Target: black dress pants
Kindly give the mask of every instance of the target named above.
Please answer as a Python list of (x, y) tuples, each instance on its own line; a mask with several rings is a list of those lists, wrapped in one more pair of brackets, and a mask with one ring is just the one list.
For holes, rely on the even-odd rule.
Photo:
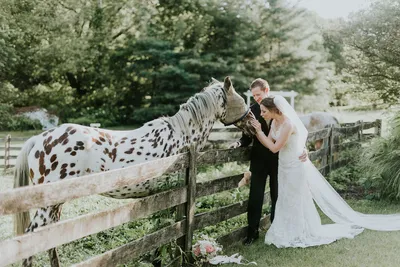
[(267, 176), (269, 176), (269, 180), (271, 203), (271, 215), (270, 220), (273, 221), (275, 213), (275, 209), (278, 196), (278, 173), (277, 162), (276, 164), (272, 164), (263, 168), (250, 168), (252, 173), (250, 187), (248, 207), (247, 213), (248, 227), (248, 235), (251, 235), (258, 231), (261, 217), (266, 182)]

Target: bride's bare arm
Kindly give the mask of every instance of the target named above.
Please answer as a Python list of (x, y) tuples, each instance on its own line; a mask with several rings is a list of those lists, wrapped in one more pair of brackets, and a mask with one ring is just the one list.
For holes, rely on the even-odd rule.
[(253, 125), (257, 131), (256, 135), (259, 141), (272, 152), (277, 153), (286, 143), (293, 130), (293, 126), (290, 122), (286, 122), (280, 127), (282, 127), (280, 135), (276, 141), (275, 144), (273, 141), (270, 136), (268, 137), (262, 132), (261, 127), (257, 127), (256, 125)]

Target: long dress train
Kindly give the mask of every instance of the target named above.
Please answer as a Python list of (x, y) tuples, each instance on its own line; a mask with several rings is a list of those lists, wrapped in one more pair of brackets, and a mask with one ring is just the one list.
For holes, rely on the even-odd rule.
[[(278, 247), (306, 247), (327, 244), (341, 238), (352, 238), (363, 231), (363, 228), (354, 225), (350, 223), (342, 223), (323, 225), (321, 223), (320, 217), (313, 201), (312, 187), (308, 178), (320, 175), (318, 171), (308, 159), (305, 163), (301, 162), (298, 158), (302, 151), (296, 151), (298, 139), (296, 133), (290, 136), (284, 147), (280, 150), (278, 168), (278, 197), (275, 214), (275, 218), (265, 237), (266, 244), (273, 244)], [(274, 126), (271, 130), (272, 137), (276, 140), (279, 138), (279, 131), (275, 131)]]
[[(300, 139), (296, 132), (289, 137), (284, 147), (280, 150), (279, 157), (278, 180), (278, 198), (276, 206), (275, 217), (274, 221), (267, 233), (265, 239), (266, 244), (273, 244), (278, 247), (305, 247), (328, 244), (342, 238), (352, 238), (362, 232), (364, 228), (382, 231), (389, 231), (400, 230), (400, 214), (387, 215), (369, 214), (364, 214), (354, 211), (333, 188), (320, 173), (316, 167), (308, 160), (304, 163), (297, 158), (302, 152), (299, 145)], [(314, 201), (320, 208), (335, 224), (322, 225)], [(271, 132), (272, 136), (276, 141), (279, 137), (279, 131), (272, 127)]]

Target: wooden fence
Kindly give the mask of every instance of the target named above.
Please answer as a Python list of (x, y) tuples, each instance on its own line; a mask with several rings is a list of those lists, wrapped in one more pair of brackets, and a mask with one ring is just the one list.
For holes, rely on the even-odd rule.
[[(8, 135), (4, 138), (0, 138), (0, 144), (5, 144), (0, 147), (0, 169), (4, 169), (5, 170), (14, 166), (15, 165), (13, 161), (11, 160), (15, 161), (17, 157), (17, 153), (21, 150), (21, 144), (28, 140), (30, 138), (12, 137), (10, 136), (12, 135)], [(17, 141), (20, 144), (20, 145), (17, 145)]]
[[(140, 164), (122, 169), (93, 174), (52, 183), (13, 189), (0, 193), (0, 216), (65, 202), (74, 199), (95, 194), (99, 194), (159, 177), (164, 174), (181, 170), (185, 171), (185, 185), (183, 186), (142, 198), (119, 207), (100, 212), (84, 215), (39, 228), (33, 232), (5, 240), (0, 242), (0, 266), (8, 265), (30, 256), (47, 250), (125, 223), (147, 217), (156, 212), (174, 207), (178, 208), (175, 222), (170, 225), (136, 240), (91, 258), (73, 266), (114, 266), (128, 262), (135, 259), (144, 254), (172, 241), (177, 240), (184, 251), (191, 251), (193, 231), (233, 218), (246, 212), (247, 202), (233, 204), (208, 212), (195, 214), (196, 198), (201, 197), (236, 188), (243, 174), (217, 178), (206, 182), (196, 183), (197, 167), (205, 165), (211, 165), (237, 161), (244, 162), (249, 160), (250, 148), (213, 150), (197, 153), (193, 144), (189, 152)], [(329, 160), (327, 164), (319, 168), (321, 172), (327, 172), (342, 165), (334, 161), (333, 153), (350, 146), (353, 141), (351, 137), (356, 136), (356, 140), (364, 140), (362, 129), (376, 127), (375, 134), (379, 134), (380, 121), (370, 123), (359, 123), (338, 128), (328, 128), (309, 134), (309, 141), (321, 139), (339, 139), (343, 143), (335, 144), (329, 141), (328, 146), (309, 154), (310, 160)], [(246, 227), (241, 227), (230, 233), (217, 239), (222, 245), (227, 246), (243, 238), (246, 233)], [(269, 218), (262, 218), (261, 225), (267, 226)], [(269, 193), (265, 192), (264, 203), (269, 202)], [(180, 266), (178, 259), (170, 265)]]
[[(376, 136), (381, 136), (382, 120), (378, 119), (377, 120), (370, 122), (359, 121), (351, 123), (344, 123), (337, 126), (333, 126), (329, 127), (309, 133), (307, 142), (309, 146), (318, 140), (323, 140), (324, 145), (320, 150), (308, 152), (310, 160), (317, 164), (322, 174), (326, 175), (333, 169), (343, 166), (347, 163), (347, 160), (339, 160), (340, 152), (346, 149), (355, 146), (359, 146), (364, 141)], [(225, 137), (222, 139), (215, 139), (209, 140), (213, 147), (217, 148), (231, 143), (238, 140), (238, 138), (233, 139)], [(213, 129), (213, 133), (240, 133), (239, 128), (220, 128), (218, 129)]]

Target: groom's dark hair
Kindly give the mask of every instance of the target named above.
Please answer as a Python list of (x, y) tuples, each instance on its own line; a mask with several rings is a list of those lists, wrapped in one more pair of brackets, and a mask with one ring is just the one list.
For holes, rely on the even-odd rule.
[(255, 79), (252, 83), (251, 82), (250, 89), (253, 89), (257, 87), (261, 88), (263, 90), (270, 89), (269, 85), (267, 81), (261, 78), (259, 78)]

